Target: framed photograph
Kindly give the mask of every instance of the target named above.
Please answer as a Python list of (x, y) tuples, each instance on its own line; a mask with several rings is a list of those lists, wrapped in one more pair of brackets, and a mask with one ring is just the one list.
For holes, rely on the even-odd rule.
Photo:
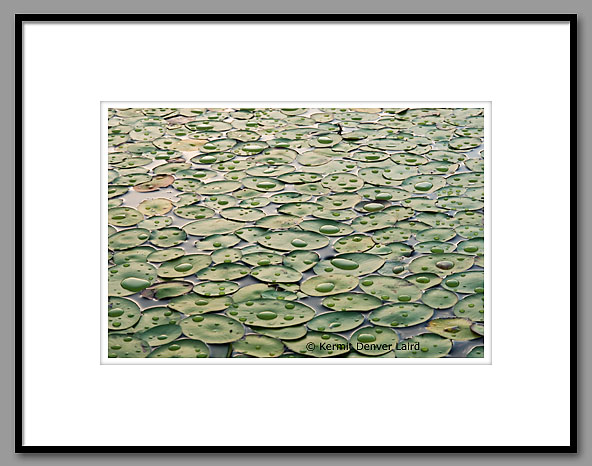
[[(575, 304), (570, 241), (574, 238), (570, 181), (576, 157), (576, 15), (168, 15), (16, 15), (17, 111), (22, 250), (21, 301), (17, 307), (17, 451), (210, 452), (576, 452)], [(558, 288), (550, 270), (567, 275)]]

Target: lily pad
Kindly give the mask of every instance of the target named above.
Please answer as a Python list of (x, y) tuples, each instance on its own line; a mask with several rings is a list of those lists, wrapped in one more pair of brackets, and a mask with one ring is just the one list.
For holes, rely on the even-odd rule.
[(156, 277), (156, 270), (152, 265), (141, 262), (128, 262), (110, 268), (108, 275), (108, 295), (111, 296), (123, 297), (135, 294), (150, 286)]
[(433, 316), (434, 312), (431, 308), (423, 304), (413, 303), (399, 303), (386, 305), (372, 311), (369, 315), (369, 319), (372, 324), (379, 326), (402, 328), (417, 325), (429, 320)]
[(247, 335), (242, 339), (237, 341), (232, 344), (233, 349), (237, 352), (251, 356), (263, 358), (270, 357), (278, 357), (283, 353), (284, 347), (283, 343), (278, 339), (262, 335)]
[(358, 284), (358, 278), (352, 275), (338, 274), (322, 274), (324, 275), (314, 276), (304, 281), (301, 285), (302, 292), (310, 296), (328, 296), (342, 293), (353, 290)]
[(466, 357), (469, 358), (484, 358), (484, 347), (482, 346), (476, 346), (470, 350)]
[(311, 308), (301, 303), (274, 299), (256, 299), (233, 304), (225, 313), (232, 318), (251, 326), (266, 328), (274, 328), (289, 327), (302, 324), (311, 320), (315, 315), (315, 311)]
[(109, 209), (108, 214), (108, 218), (109, 224), (120, 227), (126, 227), (135, 225), (141, 222), (145, 218), (140, 212), (135, 209), (128, 207), (117, 207)]
[(158, 269), (158, 276), (166, 279), (186, 277), (194, 274), (198, 271), (208, 266), (211, 262), (210, 256), (203, 254), (191, 254), (163, 262)]
[(444, 318), (440, 319), (436, 319), (429, 322), (427, 328), (429, 331), (448, 339), (463, 341), (479, 338), (480, 336), (472, 331), (470, 327), (472, 323), (470, 320), (459, 318)]
[(148, 343), (152, 347), (158, 346), (172, 342), (181, 335), (181, 326), (174, 324), (169, 324), (165, 325), (161, 325), (153, 327), (137, 334), (140, 338)]
[(360, 282), (360, 287), (364, 292), (375, 296), (384, 301), (407, 302), (413, 302), (418, 300), (421, 295), (421, 290), (414, 284), (404, 279), (395, 277), (388, 277), (376, 275), (372, 275), (363, 278)]
[(227, 309), (232, 303), (232, 299), (229, 297), (207, 297), (201, 296), (195, 293), (190, 293), (171, 299), (168, 304), (169, 308), (187, 315), (203, 314), (213, 312), (221, 311)]
[(373, 254), (355, 253), (347, 253), (334, 256), (335, 257), (320, 262), (316, 265), (314, 270), (316, 274), (333, 273), (337, 273), (348, 274), (356, 276), (361, 276), (377, 271), (386, 261), (382, 258)]
[(209, 357), (210, 352), (208, 346), (200, 340), (182, 339), (178, 339), (171, 343), (162, 345), (152, 351), (147, 357), (150, 358), (205, 358)]
[(484, 275), (483, 271), (467, 271), (464, 272), (453, 274), (448, 277), (443, 281), (442, 286), (448, 290), (458, 293), (473, 293), (484, 294)]
[(317, 316), (307, 323), (308, 328), (315, 331), (324, 332), (343, 332), (351, 330), (363, 324), (364, 322), (364, 317), (361, 313), (353, 311), (338, 311), (336, 312), (329, 312), (317, 315)]
[(137, 323), (141, 316), (140, 308), (135, 302), (129, 299), (114, 297), (110, 297), (108, 304), (108, 328), (112, 330), (123, 330), (131, 327)]
[(274, 338), (282, 340), (296, 340), (303, 337), (306, 333), (307, 329), (305, 325), (298, 325), (296, 326), (285, 327), (279, 328), (271, 328), (257, 327), (251, 326), (251, 329), (260, 334)]
[(141, 228), (134, 228), (132, 229), (128, 229), (116, 232), (109, 236), (108, 241), (108, 245), (109, 249), (114, 251), (134, 248), (144, 243), (150, 238), (150, 234), (149, 230)]
[(474, 258), (468, 255), (452, 253), (441, 253), (439, 254), (430, 254), (418, 257), (411, 262), (409, 266), (409, 270), (414, 273), (421, 273), (425, 272), (434, 273), (440, 276), (445, 276), (470, 269), (474, 262)]
[(172, 310), (164, 306), (158, 306), (149, 308), (142, 311), (142, 314), (140, 319), (134, 328), (134, 332), (142, 332), (156, 326), (178, 323), (184, 316), (180, 313)]
[(302, 278), (302, 274), (296, 270), (286, 266), (274, 265), (265, 265), (263, 266), (256, 267), (251, 271), (251, 275), (261, 281), (269, 283), (292, 283), (297, 282)]
[(394, 350), (399, 340), (398, 335), (392, 330), (387, 328), (370, 326), (361, 328), (352, 334), (349, 341), (352, 348), (359, 353), (371, 356), (376, 356), (387, 353)]
[(219, 218), (208, 218), (201, 220), (197, 220), (193, 222), (186, 224), (183, 228), (187, 234), (194, 236), (208, 236), (214, 234), (225, 234), (234, 232), (244, 225), (242, 223)]
[(162, 300), (182, 295), (191, 291), (193, 287), (193, 283), (185, 281), (172, 281), (168, 282), (163, 282), (152, 285), (141, 292), (141, 296), (148, 299)]
[(427, 305), (434, 309), (445, 309), (449, 308), (453, 306), (458, 302), (458, 298), (456, 294), (450, 291), (439, 288), (432, 288), (432, 289), (425, 291), (421, 299)]
[(211, 281), (199, 283), (195, 285), (193, 291), (201, 296), (207, 296), (205, 297), (216, 296), (226, 296), (232, 294), (240, 288), (239, 284), (235, 282), (225, 281)]
[(324, 298), (322, 302), (322, 305), (330, 309), (337, 311), (361, 311), (363, 312), (375, 309), (382, 305), (382, 301), (374, 296), (362, 293), (346, 292)]
[(395, 351), (397, 358), (437, 358), (444, 357), (452, 350), (452, 342), (450, 339), (442, 337), (438, 335), (429, 333), (425, 333), (401, 341), (399, 342)]
[(480, 293), (467, 296), (456, 304), (453, 311), (456, 316), (468, 319), (475, 322), (484, 322), (484, 295)]
[(143, 340), (139, 337), (134, 335), (118, 334), (109, 334), (108, 339), (108, 358), (142, 358), (146, 357), (150, 351), (150, 347), (148, 343)]
[(206, 314), (193, 316), (182, 320), (179, 324), (184, 335), (191, 339), (198, 340), (210, 344), (220, 344), (233, 342), (241, 339), (245, 332), (243, 325), (237, 321), (228, 317), (216, 314)]
[(148, 217), (156, 216), (157, 215), (161, 216), (166, 214), (171, 210), (173, 206), (172, 202), (168, 199), (160, 198), (155, 199), (147, 199), (141, 202), (138, 206), (138, 210)]
[(197, 272), (197, 276), (200, 280), (215, 281), (228, 281), (238, 279), (248, 275), (250, 269), (242, 264), (226, 263), (217, 264), (201, 270)]
[(184, 242), (187, 237), (187, 235), (185, 231), (175, 227), (165, 228), (153, 231), (150, 236), (150, 242), (154, 245), (158, 247), (165, 248), (172, 247), (180, 244)]
[(329, 244), (329, 240), (323, 235), (318, 233), (312, 232), (293, 230), (284, 230), (286, 231), (271, 232), (263, 236), (257, 238), (257, 242), (263, 246), (273, 249), (284, 251), (305, 250), (313, 250), (323, 248)]

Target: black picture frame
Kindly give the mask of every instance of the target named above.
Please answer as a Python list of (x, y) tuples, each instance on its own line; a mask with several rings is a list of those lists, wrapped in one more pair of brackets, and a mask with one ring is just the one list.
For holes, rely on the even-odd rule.
[(577, 14), (337, 14), (325, 14), (76, 14), (15, 14), (15, 149), (16, 171), (15, 175), (16, 249), (21, 255), (17, 257), (16, 270), (15, 340), (16, 344), (15, 369), (15, 453), (22, 453), (577, 453), (578, 421), (577, 282), (573, 278), (570, 284), (570, 433), (570, 445), (522, 446), (354, 446), (313, 446), (309, 445), (291, 446), (135, 446), (28, 446), (23, 444), (23, 287), (23, 193), (23, 24), (35, 22), (108, 22), (112, 23), (157, 22), (265, 22), (288, 23), (303, 22), (314, 23), (423, 22), (443, 23), (458, 22), (494, 22), (525, 23), (568, 22), (570, 26), (570, 175), (571, 184), (570, 193), (570, 271), (573, 277), (577, 275), (578, 264), (576, 252), (577, 234), (577, 123), (578, 111)]

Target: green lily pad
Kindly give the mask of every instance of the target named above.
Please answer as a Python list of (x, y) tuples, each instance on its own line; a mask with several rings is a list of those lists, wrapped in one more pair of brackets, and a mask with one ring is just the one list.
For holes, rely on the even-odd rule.
[(150, 236), (150, 242), (154, 245), (158, 247), (165, 248), (172, 247), (180, 244), (184, 242), (187, 237), (187, 235), (185, 231), (175, 227), (165, 228), (153, 231)]
[(484, 322), (484, 295), (480, 293), (467, 296), (456, 304), (453, 311), (456, 316), (468, 319), (474, 322)]
[(338, 311), (361, 311), (363, 312), (375, 309), (382, 305), (382, 301), (375, 297), (367, 294), (361, 293), (346, 292), (324, 298), (322, 302), (322, 305), (330, 309)]
[(409, 266), (409, 270), (414, 273), (421, 273), (425, 272), (434, 273), (440, 276), (445, 276), (464, 271), (470, 268), (474, 262), (474, 258), (468, 255), (452, 253), (442, 253), (438, 254), (431, 254), (419, 257), (413, 260)]
[(128, 229), (117, 232), (109, 236), (108, 241), (108, 248), (113, 251), (130, 249), (139, 246), (144, 243), (150, 238), (150, 234), (149, 230), (141, 228), (134, 228), (132, 229)]
[(231, 220), (242, 222), (252, 222), (256, 221), (265, 216), (265, 213), (260, 209), (237, 207), (229, 207), (231, 208), (224, 209), (220, 211), (221, 217)]
[(150, 286), (156, 277), (156, 270), (152, 265), (141, 262), (128, 262), (110, 268), (108, 275), (108, 295), (111, 296), (123, 297), (132, 295)]
[(425, 333), (400, 341), (395, 350), (397, 358), (437, 358), (444, 357), (452, 350), (452, 342), (449, 338), (444, 338), (438, 335), (429, 333)]
[(358, 284), (358, 278), (352, 275), (338, 274), (322, 274), (324, 275), (314, 276), (304, 281), (301, 285), (302, 292), (310, 296), (328, 296), (342, 293), (353, 290)]
[(172, 342), (181, 335), (181, 326), (174, 324), (168, 324), (166, 325), (161, 325), (153, 327), (137, 334), (136, 335), (153, 347), (158, 346)]
[(361, 328), (352, 334), (349, 341), (352, 348), (359, 353), (371, 356), (376, 356), (387, 353), (394, 350), (399, 340), (398, 335), (392, 330), (387, 328), (370, 326)]
[(311, 231), (328, 236), (343, 236), (348, 235), (353, 232), (352, 227), (344, 223), (332, 220), (319, 219), (321, 220), (307, 220), (300, 222), (299, 226), (306, 231)]
[[(296, 250), (291, 252), (282, 258), (284, 265), (302, 273), (312, 268), (318, 263), (319, 259), (319, 255), (312, 251), (308, 251)], [(264, 265), (263, 263), (258, 265)]]
[(448, 185), (453, 186), (458, 186), (467, 188), (474, 187), (484, 187), (484, 173), (474, 172), (464, 172), (448, 176), (446, 179)]
[(179, 258), (185, 254), (184, 250), (180, 248), (167, 248), (169, 249), (156, 250), (148, 255), (146, 259), (150, 262), (159, 263)]
[(340, 273), (361, 276), (374, 272), (384, 265), (385, 260), (382, 258), (373, 254), (355, 253), (347, 253), (338, 255), (334, 257), (320, 262), (315, 266), (314, 270), (316, 274), (331, 273)]
[(277, 209), (278, 213), (299, 217), (303, 217), (311, 214), (317, 210), (323, 210), (322, 206), (318, 204), (310, 202), (299, 202), (297, 203), (288, 203), (281, 206)]
[(242, 339), (237, 341), (232, 344), (233, 349), (237, 352), (251, 356), (263, 358), (270, 357), (278, 357), (283, 353), (284, 347), (283, 343), (279, 340), (268, 336), (251, 334), (246, 336)]
[(306, 333), (307, 329), (305, 325), (298, 325), (296, 326), (285, 327), (277, 328), (271, 328), (257, 327), (251, 326), (251, 329), (256, 332), (263, 335), (282, 340), (296, 340), (303, 337)]
[(141, 292), (141, 296), (148, 299), (154, 299), (159, 300), (166, 299), (182, 295), (191, 291), (193, 287), (193, 283), (186, 281), (172, 281), (168, 282), (163, 282), (152, 285)]
[(178, 323), (184, 316), (180, 313), (172, 310), (167, 307), (161, 306), (144, 309), (142, 312), (141, 318), (133, 329), (135, 333), (142, 332), (156, 326)]
[(231, 233), (242, 227), (242, 223), (219, 218), (208, 218), (201, 220), (197, 220), (193, 222), (186, 224), (183, 228), (187, 234), (194, 236), (208, 236), (214, 234), (224, 234)]
[(370, 249), (375, 246), (375, 242), (373, 241), (372, 237), (360, 234), (356, 234), (341, 238), (334, 243), (334, 248), (336, 252), (341, 253), (358, 253), (366, 251)]
[(476, 346), (470, 350), (466, 357), (469, 358), (484, 358), (484, 347), (482, 346)]
[(467, 271), (464, 272), (453, 274), (449, 276), (443, 281), (442, 285), (445, 289), (459, 293), (473, 293), (484, 294), (484, 275), (483, 271)]
[(225, 313), (232, 318), (251, 326), (266, 328), (274, 328), (289, 327), (302, 324), (311, 320), (315, 315), (315, 311), (311, 308), (301, 303), (274, 299), (255, 299), (233, 304)]
[(458, 298), (455, 293), (450, 291), (439, 288), (434, 288), (429, 290), (425, 291), (421, 299), (427, 305), (434, 309), (445, 309), (449, 308), (453, 306), (458, 302)]
[(137, 336), (133, 335), (119, 334), (109, 334), (108, 339), (108, 358), (142, 358), (146, 357), (150, 351), (150, 347), (149, 344)]
[(201, 270), (197, 272), (197, 276), (200, 280), (215, 281), (228, 281), (241, 278), (248, 275), (250, 269), (242, 264), (226, 263), (217, 264)]
[(169, 261), (163, 262), (158, 269), (158, 276), (166, 279), (186, 277), (194, 274), (198, 271), (208, 266), (211, 262), (210, 256), (203, 254), (189, 254)]
[(475, 238), (469, 240), (458, 243), (456, 247), (457, 251), (461, 253), (467, 254), (484, 255), (484, 242), (483, 238)]
[(415, 274), (409, 275), (405, 279), (407, 280), (415, 285), (419, 288), (423, 290), (439, 285), (442, 281), (442, 278), (436, 274), (430, 273), (419, 273)]
[(439, 241), (443, 242), (448, 241), (452, 239), (456, 236), (456, 232), (452, 229), (444, 228), (432, 228), (419, 232), (415, 235), (418, 242), (426, 242)]
[(198, 340), (210, 344), (217, 344), (230, 343), (241, 339), (245, 333), (245, 329), (242, 324), (235, 320), (228, 317), (216, 314), (206, 314), (193, 316), (182, 320), (179, 324), (184, 335), (191, 339)]
[(216, 296), (226, 296), (232, 294), (240, 288), (239, 284), (235, 282), (225, 281), (211, 281), (199, 283), (195, 285), (193, 291), (201, 296), (207, 296), (205, 297)]
[(174, 213), (179, 217), (187, 219), (192, 219), (196, 220), (208, 218), (215, 216), (215, 211), (209, 208), (199, 205), (191, 205), (178, 207), (174, 209)]
[(334, 173), (326, 176), (321, 182), (322, 186), (336, 193), (353, 192), (363, 187), (364, 181), (355, 175), (346, 173)]
[(232, 299), (229, 297), (207, 297), (201, 296), (195, 293), (190, 293), (171, 299), (168, 304), (169, 308), (187, 315), (205, 314), (205, 313), (221, 311), (227, 309), (232, 303)]
[(241, 183), (237, 181), (213, 181), (208, 183), (204, 183), (197, 188), (196, 192), (203, 195), (213, 195), (229, 193), (235, 191), (241, 187)]
[(128, 262), (147, 262), (147, 258), (151, 253), (155, 251), (154, 248), (147, 246), (142, 246), (134, 248), (125, 250), (114, 253), (113, 258), (113, 262), (116, 264), (122, 264)]
[(208, 358), (210, 353), (209, 348), (206, 344), (199, 340), (182, 339), (178, 339), (173, 342), (159, 346), (150, 353), (147, 357), (150, 358)]
[(261, 281), (269, 283), (292, 283), (297, 282), (302, 278), (302, 274), (296, 270), (292, 269), (291, 267), (276, 265), (266, 265), (262, 266), (256, 267), (251, 271), (251, 275)]
[(138, 228), (144, 228), (150, 230), (158, 230), (172, 225), (173, 220), (172, 217), (164, 216), (154, 216), (150, 218), (143, 220), (137, 224)]
[(329, 240), (323, 235), (313, 232), (293, 230), (286, 230), (284, 231), (272, 232), (268, 233), (264, 236), (257, 238), (257, 242), (263, 246), (273, 249), (284, 251), (305, 250), (313, 250), (323, 248), (329, 244)]
[(470, 327), (472, 323), (470, 320), (459, 318), (444, 318), (440, 319), (436, 319), (429, 322), (427, 328), (429, 331), (448, 339), (463, 341), (479, 338), (480, 336), (472, 331)]
[(141, 202), (138, 206), (138, 210), (148, 217), (159, 216), (165, 215), (167, 213), (171, 210), (173, 206), (172, 202), (168, 199), (160, 198), (155, 199), (147, 199)]
[(307, 323), (308, 328), (315, 331), (324, 332), (343, 332), (351, 330), (363, 324), (364, 320), (364, 317), (361, 313), (353, 311), (338, 311), (336, 312), (329, 312), (317, 315), (317, 316)]
[(210, 255), (214, 264), (233, 263), (241, 260), (243, 255), (242, 250), (230, 247), (226, 247), (215, 251)]
[(459, 137), (449, 140), (449, 148), (456, 150), (467, 150), (474, 149), (482, 144), (481, 138), (469, 137)]
[(361, 196), (357, 193), (336, 193), (329, 196), (322, 196), (318, 198), (317, 203), (324, 209), (328, 210), (332, 210), (351, 209), (361, 201)]
[(215, 234), (206, 237), (200, 240), (195, 242), (195, 247), (201, 251), (216, 250), (222, 248), (229, 248), (239, 243), (240, 239), (236, 236), (232, 234), (226, 235)]
[(369, 316), (370, 322), (378, 326), (401, 328), (417, 325), (430, 319), (434, 313), (433, 309), (423, 304), (415, 303), (399, 303), (386, 305), (372, 311)]
[(141, 316), (140, 307), (133, 301), (128, 299), (115, 297), (110, 297), (108, 304), (108, 328), (112, 330), (123, 330), (131, 327), (137, 323)]
[(395, 277), (388, 277), (376, 275), (372, 275), (364, 278), (360, 281), (360, 287), (364, 292), (375, 296), (384, 301), (409, 302), (417, 301), (421, 295), (421, 290), (414, 284), (404, 279)]
[(264, 292), (271, 291), (275, 290), (271, 286), (264, 283), (255, 283), (257, 284), (248, 285), (240, 288), (232, 297), (234, 303), (239, 303), (245, 301), (252, 301), (256, 299), (261, 299)]
[(255, 266), (278, 265), (282, 264), (284, 259), (282, 255), (271, 252), (255, 252), (246, 254), (242, 257), (242, 261), (250, 265)]
[(108, 214), (108, 220), (109, 224), (120, 227), (124, 227), (136, 225), (142, 221), (144, 217), (140, 212), (135, 209), (128, 207), (118, 207), (109, 209)]

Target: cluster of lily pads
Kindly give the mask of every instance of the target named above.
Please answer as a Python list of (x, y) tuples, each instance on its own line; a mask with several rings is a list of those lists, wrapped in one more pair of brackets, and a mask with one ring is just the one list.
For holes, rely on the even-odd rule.
[(483, 357), (484, 311), (484, 206), (483, 109), (479, 108), (120, 108), (108, 110), (108, 356), (114, 358), (289, 357), (373, 357), (400, 358)]

